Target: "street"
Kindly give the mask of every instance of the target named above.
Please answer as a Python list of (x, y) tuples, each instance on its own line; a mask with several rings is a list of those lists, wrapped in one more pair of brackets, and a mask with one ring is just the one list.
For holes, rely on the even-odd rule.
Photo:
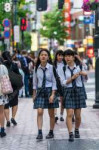
[[(6, 128), (7, 134), (8, 135), (4, 138), (0, 139), (0, 150), (18, 150), (16, 149), (23, 150), (35, 150), (33, 149), (42, 150), (47, 150), (48, 147), (49, 149), (54, 150), (55, 150), (54, 147), (57, 149), (56, 145), (64, 143), (64, 145), (62, 150), (64, 150), (64, 148), (66, 145), (65, 143), (67, 143), (67, 149), (65, 147), (65, 150), (70, 150), (72, 149), (72, 146), (76, 148), (74, 149), (78, 148), (74, 145), (77, 143), (80, 143), (80, 145), (87, 145), (87, 149), (90, 150), (90, 146), (91, 146), (91, 150), (98, 150), (97, 148), (97, 144), (99, 147), (99, 142), (97, 141), (99, 138), (99, 121), (97, 121), (99, 118), (99, 110), (93, 109), (92, 106), (94, 103), (94, 78), (94, 72), (90, 72), (89, 75), (89, 80), (87, 84), (86, 85), (88, 97), (87, 103), (88, 107), (82, 111), (82, 122), (80, 130), (81, 138), (81, 140), (77, 140), (77, 138), (73, 144), (72, 144), (68, 142), (68, 134), (67, 129), (65, 123), (65, 121), (63, 122), (58, 121), (55, 127), (55, 136), (54, 140), (46, 140), (45, 137), (47, 134), (49, 130), (49, 120), (47, 112), (47, 110), (45, 110), (44, 115), (43, 134), (43, 141), (39, 142), (36, 141), (37, 131), (36, 114), (36, 110), (33, 110), (33, 103), (31, 97), (30, 99), (28, 98), (19, 99), (19, 108), (16, 119), (18, 123), (19, 124), (15, 127), (11, 126), (10, 128)], [(52, 149), (50, 147), (50, 142), (52, 143), (53, 147)], [(83, 148), (80, 150), (85, 150), (85, 148), (82, 146), (79, 148)], [(65, 112), (64, 117), (65, 119), (66, 114)], [(58, 115), (59, 113), (59, 108), (58, 110)], [(55, 146), (55, 142), (57, 143)], [(90, 94), (91, 92), (91, 96)]]

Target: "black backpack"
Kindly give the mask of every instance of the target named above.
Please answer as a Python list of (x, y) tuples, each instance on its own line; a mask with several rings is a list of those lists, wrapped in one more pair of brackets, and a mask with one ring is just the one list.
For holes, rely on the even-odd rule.
[(55, 79), (56, 79), (57, 91), (60, 95), (61, 96), (63, 96), (63, 88), (61, 84), (60, 78), (57, 72), (56, 71), (55, 67), (53, 67), (53, 71)]

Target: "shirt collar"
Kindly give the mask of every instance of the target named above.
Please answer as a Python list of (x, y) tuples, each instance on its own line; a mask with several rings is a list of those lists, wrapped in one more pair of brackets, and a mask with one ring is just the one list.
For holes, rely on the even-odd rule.
[[(45, 68), (48, 69), (49, 67), (49, 63), (47, 63)], [(42, 68), (41, 63), (38, 68)]]
[[(73, 68), (76, 68), (76, 64), (75, 62)], [(68, 63), (67, 65), (67, 69), (69, 67)]]

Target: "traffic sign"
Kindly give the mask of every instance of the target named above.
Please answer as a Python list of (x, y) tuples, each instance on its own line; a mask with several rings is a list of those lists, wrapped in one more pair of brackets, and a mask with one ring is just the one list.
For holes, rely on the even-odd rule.
[(16, 42), (20, 42), (20, 29), (18, 25), (17, 25), (15, 26), (14, 27), (14, 41)]
[(3, 26), (6, 27), (10, 27), (10, 20), (8, 19), (4, 19), (3, 22)]
[(10, 12), (11, 10), (11, 4), (9, 3), (5, 3), (4, 8), (4, 9), (6, 12)]
[(10, 31), (6, 30), (5, 32), (4, 30), (4, 37), (5, 39), (9, 39), (10, 37)]

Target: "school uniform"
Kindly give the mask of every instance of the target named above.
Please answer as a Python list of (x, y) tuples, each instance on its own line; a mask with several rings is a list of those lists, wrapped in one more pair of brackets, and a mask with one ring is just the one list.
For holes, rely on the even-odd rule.
[(45, 68), (42, 68), (42, 67), (40, 64), (37, 70), (37, 73), (34, 68), (33, 79), (33, 89), (37, 91), (35, 100), (34, 101), (34, 109), (42, 108), (43, 109), (58, 108), (59, 106), (58, 101), (56, 96), (55, 95), (54, 102), (50, 104), (49, 101), (49, 97), (51, 96), (52, 92), (52, 90), (57, 90), (55, 76), (54, 78), (53, 70), (53, 66), (50, 64), (48, 62)]
[(64, 108), (69, 109), (73, 109), (86, 108), (86, 94), (83, 81), (83, 77), (81, 76), (80, 76), (71, 82), (72, 83), (66, 84), (67, 80), (73, 76), (75, 74), (80, 72), (81, 71), (85, 71), (83, 66), (82, 65), (82, 70), (81, 70), (79, 65), (75, 66), (77, 65), (75, 63), (73, 68), (71, 68), (67, 65), (66, 64), (66, 69), (65, 73), (64, 71), (61, 71), (61, 82), (64, 88), (63, 100), (63, 104)]
[[(60, 79), (60, 83), (61, 81), (61, 72), (63, 69), (64, 65), (63, 61), (61, 62), (57, 62), (57, 66), (56, 71)], [(57, 91), (57, 97), (62, 96), (63, 96), (63, 92), (61, 94)], [(63, 89), (62, 87), (62, 92), (63, 90)], [(62, 86), (62, 83), (61, 84)]]

